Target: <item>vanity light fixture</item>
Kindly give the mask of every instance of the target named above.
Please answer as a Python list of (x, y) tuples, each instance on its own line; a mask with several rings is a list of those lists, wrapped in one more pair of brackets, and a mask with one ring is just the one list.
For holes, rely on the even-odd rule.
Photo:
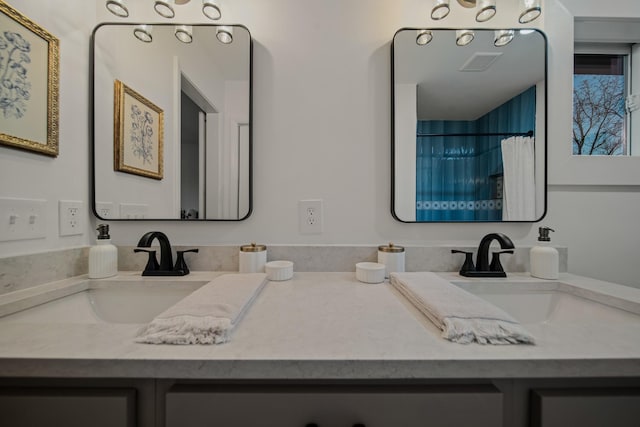
[(193, 33), (191, 25), (179, 25), (175, 27), (174, 33), (176, 38), (180, 41), (187, 44), (192, 42), (193, 38)]
[(221, 11), (217, 0), (203, 0), (202, 11), (205, 16), (212, 20), (219, 20), (221, 17)]
[(420, 46), (423, 46), (427, 44), (431, 41), (433, 37), (433, 33), (431, 31), (427, 30), (417, 30), (416, 44)]
[(513, 40), (515, 34), (515, 30), (496, 30), (494, 33), (494, 45), (497, 47), (501, 47), (506, 45)]
[(435, 20), (440, 20), (444, 18), (448, 15), (450, 11), (449, 0), (434, 0), (434, 5), (431, 11), (431, 18)]
[(152, 25), (146, 25), (142, 24), (135, 27), (133, 31), (135, 37), (141, 41), (147, 43), (153, 42), (152, 41)]
[(471, 30), (465, 29), (461, 29), (463, 30), (457, 30), (456, 33), (456, 45), (461, 46), (465, 46), (472, 42), (475, 36), (474, 32)]
[(113, 14), (119, 17), (125, 18), (129, 16), (129, 12), (123, 0), (106, 0), (106, 8)]
[(478, 0), (477, 5), (478, 10), (476, 14), (476, 22), (485, 22), (489, 20), (495, 16), (496, 12), (496, 0)]
[(521, 0), (522, 7), (522, 11), (519, 17), (519, 23), (527, 23), (531, 22), (539, 17), (541, 13), (541, 7), (540, 0)]
[(218, 26), (216, 29), (216, 36), (219, 41), (224, 44), (228, 44), (232, 43), (233, 39), (233, 28), (229, 26)]
[[(476, 8), (475, 20), (478, 22), (485, 22), (493, 18), (497, 12), (496, 0), (457, 0), (457, 3), (462, 7), (467, 9)], [(541, 15), (541, 0), (517, 0), (521, 6), (518, 21), (522, 24), (531, 22), (536, 19)], [(434, 20), (441, 20), (448, 16), (450, 11), (450, 0), (432, 0), (431, 18)]]
[(166, 18), (171, 18), (175, 17), (175, 12), (173, 8), (174, 0), (155, 0), (154, 7), (155, 11), (160, 15)]
[[(163, 17), (170, 19), (176, 16), (174, 6), (179, 5), (184, 5), (190, 2), (192, 0), (154, 0), (154, 8), (157, 13)], [(222, 15), (219, 0), (202, 0), (202, 13), (208, 18), (212, 20), (220, 20)], [(129, 11), (125, 3), (128, 0), (106, 0), (106, 8), (113, 14), (124, 19), (129, 16)], [(449, 0), (439, 0), (449, 2)]]

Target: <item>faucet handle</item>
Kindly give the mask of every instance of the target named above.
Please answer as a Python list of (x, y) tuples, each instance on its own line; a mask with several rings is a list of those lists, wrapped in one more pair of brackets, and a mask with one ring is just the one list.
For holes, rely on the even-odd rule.
[(450, 253), (460, 253), (465, 254), (465, 260), (460, 270), (460, 274), (465, 273), (471, 271), (475, 271), (475, 267), (472, 258), (473, 252), (464, 251), (452, 249)]
[(492, 255), (492, 259), (490, 265), (490, 271), (500, 272), (504, 272), (503, 268), (500, 261), (500, 254), (506, 253), (511, 254), (515, 253), (514, 252), (513, 250), (504, 250), (500, 251), (494, 251)]
[(155, 271), (159, 270), (160, 267), (157, 260), (156, 256), (156, 252), (155, 250), (151, 250), (140, 248), (136, 248), (135, 247), (134, 252), (145, 252), (149, 254), (148, 260), (146, 265), (144, 271)]
[(184, 253), (191, 252), (197, 253), (200, 251), (197, 249), (187, 249), (189, 250), (177, 251), (176, 254), (177, 254), (176, 261), (174, 268), (174, 271), (182, 271), (184, 275), (186, 275), (190, 272), (188, 267), (184, 259)]

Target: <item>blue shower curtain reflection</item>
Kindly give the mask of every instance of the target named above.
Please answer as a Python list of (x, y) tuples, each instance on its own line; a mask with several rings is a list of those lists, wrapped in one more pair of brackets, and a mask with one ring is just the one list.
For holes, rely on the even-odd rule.
[(417, 122), (417, 135), (426, 134), (442, 134), (446, 136), (417, 136), (416, 153), (417, 170), (416, 187), (416, 221), (502, 221), (502, 193), (501, 188), (503, 172), (501, 149), (501, 141), (505, 136), (482, 135), (489, 133), (524, 133), (535, 129), (535, 87), (532, 87), (479, 119), (474, 121), (439, 121), (433, 120)]

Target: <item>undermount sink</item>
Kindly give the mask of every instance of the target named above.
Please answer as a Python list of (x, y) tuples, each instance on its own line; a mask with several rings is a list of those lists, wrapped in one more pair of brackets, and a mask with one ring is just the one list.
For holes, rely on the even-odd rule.
[(121, 281), (87, 280), (82, 291), (0, 318), (0, 322), (21, 323), (122, 323), (126, 324), (147, 323), (156, 316), (200, 287), (209, 282), (203, 281), (155, 281), (141, 280)]
[(585, 293), (578, 295), (579, 291), (569, 284), (561, 282), (451, 282), (455, 285), (485, 300), (502, 309), (523, 324), (549, 323), (575, 321), (597, 318), (603, 321), (629, 320), (630, 316), (637, 322), (640, 313), (639, 304), (627, 305), (624, 309), (614, 306), (621, 301), (608, 297), (601, 297), (596, 294)]

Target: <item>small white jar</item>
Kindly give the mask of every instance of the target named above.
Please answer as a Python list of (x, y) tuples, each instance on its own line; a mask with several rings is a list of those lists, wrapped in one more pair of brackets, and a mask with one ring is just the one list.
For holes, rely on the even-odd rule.
[(260, 273), (265, 272), (265, 266), (267, 258), (267, 251), (265, 245), (257, 245), (255, 242), (250, 244), (241, 246), (239, 254), (239, 273)]
[(389, 278), (389, 274), (393, 272), (405, 272), (405, 249), (401, 246), (397, 246), (390, 242), (388, 245), (380, 246), (378, 248), (378, 263), (383, 264), (386, 266), (385, 278)]
[(383, 264), (370, 262), (361, 262), (356, 264), (356, 277), (358, 281), (365, 283), (370, 283), (375, 284), (384, 282), (385, 276), (385, 272), (386, 268)]
[(265, 271), (266, 271), (268, 280), (275, 281), (283, 281), (290, 280), (293, 276), (293, 262), (285, 260), (269, 261), (265, 266)]

